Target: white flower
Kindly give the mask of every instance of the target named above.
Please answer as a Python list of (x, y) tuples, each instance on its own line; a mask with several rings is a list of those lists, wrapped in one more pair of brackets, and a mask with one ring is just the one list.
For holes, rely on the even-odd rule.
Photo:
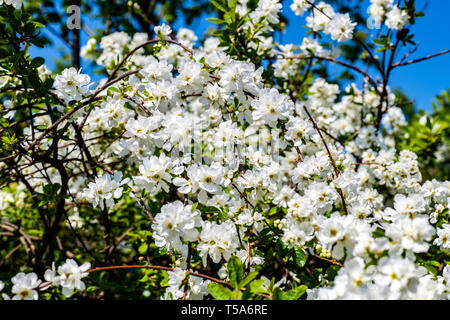
[(325, 33), (331, 34), (332, 39), (341, 42), (347, 41), (352, 39), (353, 35), (353, 31), (357, 23), (352, 22), (348, 13), (342, 14), (337, 13), (332, 17), (331, 21), (327, 25), (325, 29)]
[(387, 20), (386, 18), (385, 24), (391, 29), (399, 30), (403, 29), (403, 27), (409, 23), (410, 18), (408, 14), (405, 10), (400, 9), (396, 4), (386, 15)]
[(418, 253), (427, 251), (429, 247), (428, 241), (430, 241), (436, 230), (428, 223), (428, 218), (424, 216), (418, 216), (412, 219), (408, 217), (403, 217), (396, 220), (387, 226), (386, 231), (386, 235), (395, 241), (403, 248)]
[(387, 128), (392, 128), (393, 130), (397, 130), (399, 126), (406, 125), (406, 120), (403, 112), (400, 107), (391, 106), (388, 110), (385, 116), (383, 117), (382, 122), (383, 126)]
[(313, 127), (310, 121), (297, 117), (291, 117), (287, 125), (287, 131), (285, 134), (285, 138), (294, 142), (294, 146), (299, 146), (303, 144), (303, 141), (308, 141), (310, 137), (314, 131)]
[(167, 300), (171, 299), (176, 300), (182, 298), (184, 294), (184, 288), (182, 284), (183, 281), (187, 275), (187, 271), (180, 268), (176, 268), (172, 271), (168, 271), (169, 278), (168, 281), (169, 286), (166, 290), (166, 294), (165, 299)]
[(163, 24), (159, 26), (155, 26), (154, 31), (161, 39), (163, 39), (168, 36), (172, 33), (172, 31), (171, 27), (165, 24)]
[(96, 51), (97, 43), (96, 39), (94, 38), (90, 38), (86, 44), (86, 45), (82, 47), (80, 53), (81, 57), (85, 58), (86, 59), (90, 59), (95, 52)]
[(446, 288), (443, 277), (438, 276), (435, 280), (434, 275), (428, 274), (419, 279), (417, 284), (413, 290), (409, 290), (407, 294), (409, 299), (414, 300), (439, 300), (446, 299), (444, 292)]
[[(187, 271), (177, 267), (172, 271), (168, 271), (169, 278), (168, 282), (169, 286), (166, 290), (166, 295), (161, 299), (170, 300), (174, 300), (181, 299), (184, 295), (185, 287), (184, 289), (183, 280), (188, 276)], [(209, 293), (207, 286), (211, 282), (208, 280), (204, 281), (204, 280), (198, 277), (193, 276), (189, 276), (188, 281), (187, 290), (188, 288), (187, 294), (185, 297), (186, 300), (200, 300)]]
[(244, 209), (243, 213), (239, 214), (237, 218), (236, 224), (239, 225), (243, 225), (248, 227), (255, 226), (255, 230), (259, 231), (260, 230), (262, 229), (262, 224), (259, 222), (265, 219), (263, 215), (262, 215), (258, 212), (252, 212), (252, 210), (246, 209)]
[(199, 211), (197, 210), (192, 211), (192, 205), (184, 206), (181, 201), (175, 201), (175, 202), (163, 205), (160, 212), (155, 217), (155, 222), (152, 227), (154, 231), (153, 236), (155, 240), (155, 244), (159, 247), (164, 247), (168, 250), (173, 249), (180, 251), (182, 250), (182, 241), (195, 241), (199, 235), (199, 231), (197, 229), (201, 224), (201, 216)]
[(114, 203), (114, 198), (117, 199), (121, 197), (123, 189), (121, 186), (127, 183), (129, 179), (121, 180), (122, 176), (122, 172), (116, 172), (113, 177), (108, 173), (100, 177), (96, 177), (94, 182), (89, 183), (88, 187), (83, 190), (81, 197), (84, 198), (95, 206), (97, 206), (102, 210), (106, 207), (111, 207)]
[(273, 203), (277, 204), (278, 206), (286, 208), (288, 205), (289, 199), (290, 201), (295, 194), (295, 191), (291, 188), (287, 186), (284, 186), (282, 189), (276, 192), (276, 195), (273, 200)]
[(73, 291), (76, 289), (81, 291), (85, 290), (85, 284), (80, 280), (88, 275), (88, 271), (92, 265), (89, 263), (85, 263), (79, 266), (75, 260), (71, 259), (67, 259), (65, 263), (57, 268), (57, 272), (55, 272), (55, 268), (53, 263), (52, 270), (47, 270), (45, 274), (45, 278), (47, 281), (51, 281), (54, 286), (61, 286), (63, 295), (69, 297), (73, 295)]
[(276, 126), (278, 120), (286, 119), (294, 108), (293, 102), (286, 96), (279, 93), (277, 89), (274, 88), (270, 89), (263, 89), (259, 92), (259, 96), (257, 99), (253, 100), (251, 104), (255, 111), (253, 111), (253, 119), (256, 121), (260, 121), (269, 125), (272, 127)]
[(144, 76), (147, 81), (154, 83), (164, 80), (168, 81), (172, 79), (172, 75), (171, 73), (174, 65), (168, 64), (166, 60), (159, 61), (155, 58), (151, 56), (148, 63), (144, 66), (140, 72)]
[(184, 45), (188, 47), (192, 47), (197, 39), (197, 37), (193, 31), (186, 28), (180, 28), (177, 33), (176, 38)]
[(236, 227), (231, 220), (228, 220), (221, 224), (212, 223), (208, 221), (205, 221), (202, 227), (202, 231), (200, 235), (200, 242), (198, 246), (202, 259), (204, 267), (207, 265), (207, 257), (209, 255), (214, 263), (219, 263), (222, 257), (227, 261), (229, 260), (239, 245), (239, 241), (237, 235)]
[(189, 60), (184, 62), (179, 68), (179, 75), (175, 78), (176, 83), (179, 87), (179, 90), (183, 90), (187, 93), (193, 92), (197, 90), (201, 90), (204, 84), (208, 82), (209, 78), (209, 75), (201, 63), (194, 62)]
[(423, 196), (419, 194), (412, 194), (407, 196), (400, 194), (396, 194), (394, 200), (394, 207), (397, 212), (403, 215), (411, 216), (412, 217), (420, 213), (424, 212), (426, 208), (425, 206), (426, 204)]
[(417, 267), (411, 260), (402, 258), (398, 256), (394, 256), (392, 257), (383, 257), (378, 263), (377, 267), (378, 273), (374, 277), (376, 283), (382, 286), (389, 286), (395, 290), (399, 290), (406, 287), (410, 279), (417, 278), (421, 276), (426, 273), (425, 267)]
[(146, 188), (150, 192), (156, 193), (162, 189), (166, 192), (170, 191), (168, 183), (172, 182), (170, 171), (171, 173), (172, 160), (163, 153), (161, 153), (160, 157), (153, 156), (149, 158), (144, 159), (143, 163), (139, 167), (139, 171), (142, 176), (134, 176), (133, 180), (138, 186)]
[(313, 205), (316, 209), (318, 213), (323, 213), (331, 209), (334, 202), (338, 196), (337, 192), (331, 187), (325, 183), (311, 183), (309, 187), (305, 192), (305, 196), (311, 201), (311, 205)]
[(445, 224), (441, 226), (443, 227), (442, 228), (438, 228), (437, 231), (438, 238), (434, 240), (433, 244), (440, 246), (442, 250), (449, 249), (450, 247), (450, 224)]
[(69, 215), (67, 224), (68, 223), (71, 227), (75, 229), (79, 229), (83, 227), (83, 221), (79, 214), (78, 209), (75, 209), (75, 211), (73, 214)]
[(315, 0), (308, 1), (306, 0), (294, 0), (290, 7), (290, 8), (295, 14), (295, 15), (299, 16), (303, 15), (306, 10), (311, 7), (311, 4), (309, 3), (314, 3)]
[(14, 300), (38, 300), (38, 292), (34, 289), (37, 289), (41, 283), (41, 281), (35, 273), (30, 273), (26, 274), (22, 272), (20, 272), (11, 279), (12, 285), (13, 283), (12, 292), (15, 295), (11, 298)]
[(59, 97), (67, 102), (74, 100), (78, 101), (91, 92), (89, 88), (92, 84), (89, 76), (85, 74), (81, 74), (81, 68), (78, 72), (75, 68), (71, 67), (71, 68), (63, 70), (62, 74), (56, 76), (54, 85), (56, 89), (57, 93)]
[(223, 168), (219, 163), (215, 162), (210, 166), (206, 166), (202, 165), (196, 170), (192, 172), (193, 176), (192, 177), (201, 189), (209, 193), (214, 194), (218, 193), (221, 189), (221, 185), (223, 182), (223, 174), (222, 172)]
[(327, 4), (323, 2), (321, 2), (315, 6), (320, 10), (314, 9), (311, 15), (306, 18), (307, 26), (309, 28), (316, 32), (323, 31), (330, 22), (330, 18), (332, 18), (333, 17), (335, 13), (331, 5)]

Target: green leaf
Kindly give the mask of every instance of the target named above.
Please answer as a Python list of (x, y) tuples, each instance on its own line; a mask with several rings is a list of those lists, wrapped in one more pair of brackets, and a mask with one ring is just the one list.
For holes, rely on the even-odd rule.
[(241, 281), (244, 269), (241, 261), (238, 257), (234, 256), (229, 260), (229, 261), (227, 266), (229, 278), (231, 284), (235, 290), (239, 290), (239, 284)]
[(333, 265), (327, 268), (326, 273), (325, 279), (327, 279), (329, 281), (333, 281), (336, 276), (337, 276), (338, 272), (340, 269), (340, 267), (335, 265)]
[(228, 214), (224, 212), (219, 212), (218, 214), (221, 221), (223, 222), (229, 219)]
[(263, 279), (259, 279), (251, 282), (249, 286), (246, 288), (250, 288), (251, 292), (257, 293), (258, 292), (263, 291), (262, 286), (265, 282)]
[(296, 265), (297, 266), (301, 268), (305, 265), (307, 258), (307, 253), (302, 249), (298, 247), (294, 247), (294, 261)]
[(378, 45), (380, 46), (384, 46), (386, 43), (386, 39), (382, 39), (378, 40), (373, 40), (373, 43)]
[(225, 20), (216, 18), (207, 18), (208, 21), (218, 24), (225, 24)]
[(284, 293), (279, 287), (275, 287), (273, 291), (273, 300), (284, 300), (283, 297), (284, 297)]
[(255, 271), (248, 274), (239, 284), (239, 288), (244, 288), (246, 286), (253, 280), (257, 277), (258, 273), (258, 272)]
[(268, 215), (270, 216), (274, 215), (278, 213), (278, 207), (274, 206), (276, 207), (273, 207), (269, 210)]
[(217, 300), (229, 300), (233, 298), (233, 292), (228, 289), (217, 283), (209, 283), (208, 285), (208, 289), (211, 295)]
[(45, 25), (39, 22), (35, 21), (30, 21), (31, 23), (35, 25), (35, 26), (39, 28), (44, 27), (45, 27)]
[(147, 252), (148, 248), (148, 244), (147, 243), (143, 243), (139, 246), (138, 251), (139, 253), (143, 255), (144, 254)]
[(43, 190), (45, 194), (50, 195), (55, 195), (57, 193), (61, 186), (59, 183), (54, 183), (56, 184), (48, 184), (43, 186)]
[(236, 18), (236, 12), (237, 0), (230, 0), (229, 3), (229, 12), (231, 16), (231, 18), (234, 22)]
[(120, 92), (119, 88), (113, 86), (113, 87), (108, 88), (108, 91), (112, 91), (115, 92), (120, 93)]
[(39, 38), (34, 38), (36, 39), (31, 39), (30, 42), (31, 43), (37, 47), (42, 48), (44, 48), (45, 44), (45, 41), (43, 39)]
[(32, 86), (35, 90), (38, 90), (40, 85), (40, 79), (38, 75), (37, 76), (37, 72), (34, 72), (29, 75), (29, 78), (28, 78)]
[(53, 79), (49, 78), (45, 80), (41, 87), (41, 93), (45, 94), (52, 88), (54, 81)]
[(237, 1), (238, 0), (229, 0), (229, 10), (232, 11), (236, 11)]
[(250, 287), (247, 287), (246, 290), (239, 295), (239, 300), (250, 300), (255, 294), (256, 293), (252, 292)]
[(14, 16), (17, 20), (21, 20), (22, 15), (22, 11), (18, 9), (14, 11)]
[(283, 300), (297, 300), (302, 296), (303, 296), (307, 289), (308, 289), (307, 286), (303, 285), (300, 286), (287, 292), (283, 294)]

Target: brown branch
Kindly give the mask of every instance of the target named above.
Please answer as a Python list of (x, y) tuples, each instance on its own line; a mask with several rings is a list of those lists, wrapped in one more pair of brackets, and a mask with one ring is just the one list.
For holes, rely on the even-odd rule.
[[(122, 266), (114, 266), (100, 267), (87, 270), (86, 272), (89, 273), (101, 271), (117, 270), (124, 269), (151, 269), (156, 270), (173, 271), (174, 269), (175, 268), (161, 266), (145, 265), (126, 265)], [(187, 270), (185, 271), (188, 273), (194, 276), (203, 278), (225, 285), (229, 287), (233, 286), (229, 283), (225, 281), (206, 275), (191, 271)]]
[(298, 159), (297, 157), (296, 162), (304, 162), (304, 158), (302, 153), (299, 147), (297, 146), (295, 146), (295, 149), (298, 155)]
[(152, 116), (152, 114), (141, 102), (134, 98), (130, 96), (126, 95), (124, 95), (125, 98), (129, 100), (135, 104), (143, 111), (149, 116)]
[(151, 214), (149, 210), (147, 208), (145, 204), (143, 199), (138, 196), (134, 191), (130, 189), (130, 191), (134, 196), (138, 203), (142, 208), (152, 222), (154, 222), (154, 218)]
[(330, 160), (332, 165), (333, 166), (336, 177), (338, 177), (340, 173), (340, 172), (337, 167), (331, 153), (325, 140), (322, 134), (320, 129), (315, 121), (309, 112), (306, 106), (303, 107), (314, 127), (318, 133), (325, 147)]
[[(191, 262), (192, 250), (192, 246), (191, 242), (188, 242), (188, 246), (187, 261), (187, 265), (186, 269), (189, 270), (191, 269)], [(184, 289), (184, 293), (182, 299), (182, 300), (186, 300), (189, 288), (189, 281), (186, 281), (186, 283)], [(188, 279), (187, 280), (189, 279), (189, 272), (187, 275)]]
[(252, 203), (251, 204), (247, 197), (244, 193), (240, 191), (234, 183), (232, 183), (232, 185), (237, 191), (244, 200), (246, 204), (249, 204), (254, 210), (255, 206)]
[(335, 59), (335, 58), (312, 55), (304, 56), (306, 55), (296, 55), (292, 56), (284, 57), (286, 59), (300, 59), (304, 60), (314, 58), (319, 60), (323, 60), (334, 63), (353, 70), (356, 71), (361, 74), (368, 79), (369, 82), (372, 86), (377, 92), (379, 95), (378, 85), (368, 73), (355, 66), (339, 60)]
[(416, 63), (430, 59), (436, 57), (449, 53), (450, 53), (450, 49), (448, 50), (447, 50), (437, 53), (424, 57), (418, 59), (412, 60), (405, 62), (400, 62), (393, 65), (392, 64), (392, 68), (401, 67), (399, 66), (404, 66)]
[(325, 258), (315, 254), (314, 257), (318, 258), (319, 259), (330, 263), (334, 265), (336, 265), (342, 267), (343, 267), (343, 264), (337, 261), (337, 260)]
[[(308, 116), (314, 127), (318, 133), (327, 151), (330, 160), (334, 169), (336, 177), (338, 177), (340, 173), (340, 172), (337, 167), (331, 153), (325, 140), (319, 128), (309, 112), (306, 106), (304, 106), (304, 109)], [(341, 189), (337, 187), (336, 189), (342, 201), (343, 207), (344, 210), (347, 215), (348, 213), (347, 207), (343, 193)]]

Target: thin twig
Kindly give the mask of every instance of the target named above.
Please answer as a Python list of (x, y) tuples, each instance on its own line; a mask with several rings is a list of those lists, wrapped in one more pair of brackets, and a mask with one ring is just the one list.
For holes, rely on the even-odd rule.
[(314, 257), (315, 257), (321, 260), (326, 261), (330, 263), (338, 266), (343, 267), (343, 265), (339, 262), (337, 260), (325, 258), (315, 254)]
[(418, 59), (412, 60), (405, 62), (402, 63), (400, 62), (393, 65), (392, 64), (392, 68), (401, 67), (399, 66), (404, 66), (416, 63), (423, 61), (449, 53), (450, 53), (450, 49), (448, 50), (447, 50), (434, 54), (424, 57)]
[[(340, 172), (337, 167), (331, 153), (325, 140), (322, 135), (321, 131), (314, 120), (306, 107), (304, 105), (304, 109), (317, 132), (318, 132), (321, 139), (327, 151), (330, 160), (334, 169), (336, 177), (338, 177), (340, 173)], [(342, 201), (343, 207), (344, 210), (347, 215), (348, 213), (347, 206), (345, 200), (344, 195), (341, 189), (342, 188), (337, 187), (336, 189)]]

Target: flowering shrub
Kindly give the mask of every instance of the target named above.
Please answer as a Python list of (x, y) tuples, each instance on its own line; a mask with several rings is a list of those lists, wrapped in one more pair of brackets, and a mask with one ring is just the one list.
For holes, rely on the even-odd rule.
[[(299, 44), (278, 45), (273, 37), (282, 7), (278, 0), (244, 1), (213, 0), (213, 4), (221, 14), (210, 20), (221, 25), (197, 47), (197, 35), (184, 27), (175, 32), (166, 24), (154, 27), (155, 38), (149, 40), (146, 33), (114, 32), (100, 39), (92, 38), (80, 52), (106, 71), (106, 77), (96, 85), (84, 71), (72, 67), (55, 76), (45, 67), (43, 58), (31, 58), (27, 51), (29, 44), (40, 45), (37, 35), (40, 26), (23, 10), (21, 1), (0, 1), (0, 30), (3, 45), (0, 63), (1, 118), (0, 189), (2, 273), (0, 288), (4, 299), (126, 298), (188, 299), (448, 299), (450, 291), (450, 239), (449, 208), (450, 185), (444, 173), (436, 178), (420, 162), (439, 157), (444, 165), (448, 143), (448, 112), (406, 120), (400, 100), (388, 85), (393, 69), (439, 55), (407, 61), (409, 54), (397, 61), (393, 58), (400, 47), (414, 44), (408, 28), (422, 13), (416, 12), (414, 1), (372, 0), (368, 12), (382, 28), (376, 39), (364, 39), (349, 14), (336, 12), (332, 5), (320, 1), (294, 0), (289, 9), (300, 15), (308, 14), (306, 20), (310, 35)], [(326, 79), (320, 71), (324, 63), (335, 63), (363, 76), (363, 85), (353, 82), (343, 87)], [(329, 34), (332, 43), (353, 42), (362, 48), (366, 69), (339, 59), (339, 52), (321, 44)], [(430, 131), (425, 136), (409, 130), (409, 124)], [(426, 137), (435, 137), (432, 147)]]

